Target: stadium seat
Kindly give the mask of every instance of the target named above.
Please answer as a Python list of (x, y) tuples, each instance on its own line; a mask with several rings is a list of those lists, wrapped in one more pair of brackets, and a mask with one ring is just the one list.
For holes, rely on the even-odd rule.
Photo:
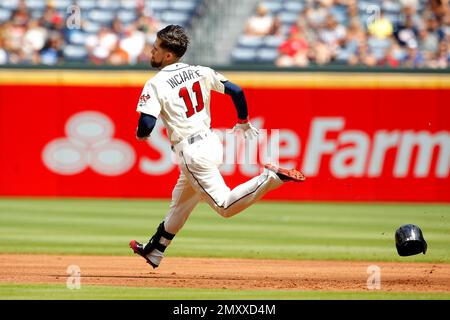
[(119, 10), (117, 16), (120, 21), (125, 24), (131, 23), (132, 22), (136, 20), (136, 15), (135, 11), (127, 10)]
[(75, 45), (85, 45), (86, 41), (86, 37), (87, 37), (86, 33), (83, 32), (79, 30), (71, 30), (68, 34), (68, 42)]
[(12, 12), (11, 10), (3, 8), (0, 8), (0, 22), (4, 22), (7, 21), (11, 18)]
[(20, 0), (10, 0), (6, 1), (2, 1), (1, 6), (6, 9), (14, 10), (18, 7), (19, 1)]
[(276, 49), (272, 48), (263, 48), (258, 50), (256, 55), (259, 62), (266, 63), (273, 63), (276, 59), (278, 56), (278, 52)]
[(97, 33), (100, 29), (102, 24), (94, 22), (88, 20), (87, 22), (86, 20), (83, 26), (83, 29), (86, 33), (93, 34)]
[(282, 10), (283, 8), (283, 3), (280, 1), (265, 1), (261, 4), (263, 4), (271, 14), (275, 14)]
[(241, 35), (238, 39), (238, 45), (239, 47), (250, 48), (256, 48), (262, 45), (264, 37), (262, 36), (245, 35)]
[(88, 56), (88, 52), (87, 50), (84, 46), (68, 45), (64, 48), (64, 57), (66, 61), (73, 62), (85, 62)]
[(164, 10), (169, 9), (169, 1), (161, 0), (147, 0), (145, 4), (151, 8), (151, 10), (160, 11)]
[(231, 56), (233, 61), (239, 63), (247, 63), (256, 62), (256, 52), (254, 49), (246, 48), (235, 48), (232, 52)]
[(161, 18), (165, 23), (172, 24), (178, 24), (186, 27), (190, 19), (190, 15), (185, 13), (172, 10), (167, 10), (162, 13)]
[(56, 9), (60, 12), (64, 12), (65, 13), (68, 7), (74, 4), (72, 0), (52, 0)]
[(336, 55), (336, 62), (341, 63), (347, 63), (347, 61), (351, 58), (352, 54), (353, 53), (349, 50), (341, 49), (343, 50), (339, 50)]
[(44, 10), (46, 6), (46, 2), (42, 0), (26, 0), (26, 4), (27, 8), (31, 11), (38, 10)]
[(330, 8), (330, 12), (339, 24), (346, 25), (348, 24), (347, 9), (343, 6), (339, 6), (337, 5)]
[(357, 1), (359, 11), (362, 13), (370, 14), (369, 9), (375, 4), (368, 1)]
[(291, 24), (297, 21), (298, 17), (298, 13), (295, 12), (283, 11), (278, 14), (279, 20), (280, 18), (281, 23), (286, 24)]
[(97, 0), (97, 8), (104, 10), (112, 10), (114, 11), (120, 8), (121, 4), (119, 1), (115, 0)]
[(94, 9), (89, 12), (88, 15), (89, 20), (105, 25), (106, 24), (110, 24), (114, 18), (115, 15), (113, 11), (109, 10), (101, 9)]
[(400, 14), (401, 10), (401, 4), (397, 2), (391, 1), (386, 1), (382, 3), (382, 8), (386, 13), (391, 14)]
[(77, 0), (76, 3), (81, 9), (81, 13), (83, 16), (84, 11), (87, 11), (95, 8), (96, 6), (96, 5), (95, 1), (89, 0)]
[(280, 36), (267, 36), (263, 38), (262, 43), (264, 47), (269, 48), (277, 48), (283, 43), (284, 39), (284, 37)]
[(45, 11), (39, 10), (34, 10), (32, 11), (31, 12), (31, 17), (34, 19), (38, 19), (42, 17), (44, 12)]
[(130, 10), (135, 10), (137, 7), (137, 1), (121, 0), (120, 1), (120, 7), (121, 9)]
[(395, 13), (387, 13), (386, 12), (385, 17), (390, 20), (393, 25), (396, 25), (400, 23), (401, 21), (401, 16), (399, 14)]
[(174, 10), (183, 11), (194, 11), (198, 4), (199, 3), (195, 0), (188, 1), (184, 0), (185, 1), (176, 0), (178, 1), (170, 1), (170, 9)]
[(296, 1), (288, 1), (283, 4), (284, 10), (291, 12), (296, 12), (298, 13), (304, 9), (304, 5), (302, 2)]
[(370, 49), (373, 53), (377, 60), (379, 60), (383, 59), (386, 55), (391, 45), (390, 41), (387, 39), (379, 39), (375, 37), (370, 37), (367, 42)]

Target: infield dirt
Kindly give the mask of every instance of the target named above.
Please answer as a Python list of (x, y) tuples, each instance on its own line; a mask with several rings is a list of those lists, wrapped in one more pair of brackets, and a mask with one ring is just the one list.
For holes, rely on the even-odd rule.
[(406, 292), (450, 292), (450, 264), (431, 263), (345, 261), (266, 260), (246, 259), (198, 258), (166, 257), (158, 269), (152, 269), (141, 257), (135, 256), (126, 257), (120, 256), (77, 256), (0, 254), (0, 282), (5, 283), (32, 284), (65, 284), (69, 275), (66, 269), (71, 265), (77, 265), (81, 269), (81, 285), (102, 285), (159, 288), (203, 288), (260, 290), (288, 290), (355, 291), (369, 291), (367, 283), (369, 277), (368, 266), (375, 265), (380, 268), (381, 291)]

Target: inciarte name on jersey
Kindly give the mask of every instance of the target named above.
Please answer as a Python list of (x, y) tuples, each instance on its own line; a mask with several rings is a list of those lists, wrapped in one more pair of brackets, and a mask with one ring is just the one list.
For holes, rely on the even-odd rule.
[(167, 83), (172, 87), (170, 88), (174, 88), (179, 85), (180, 85), (189, 80), (199, 78), (201, 77), (200, 70), (194, 70), (190, 69), (178, 73), (172, 77), (167, 80)]

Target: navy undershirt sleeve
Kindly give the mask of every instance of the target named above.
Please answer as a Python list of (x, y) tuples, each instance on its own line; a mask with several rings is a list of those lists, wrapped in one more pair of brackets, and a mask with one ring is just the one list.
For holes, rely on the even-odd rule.
[(151, 133), (156, 123), (157, 119), (153, 116), (143, 113), (141, 113), (138, 124), (138, 128), (136, 133), (137, 137), (142, 138), (148, 137)]
[(242, 120), (246, 120), (248, 117), (248, 111), (246, 99), (243, 90), (237, 85), (228, 81), (224, 82), (223, 83), (225, 87), (225, 94), (230, 95), (232, 99), (238, 114), (238, 118)]

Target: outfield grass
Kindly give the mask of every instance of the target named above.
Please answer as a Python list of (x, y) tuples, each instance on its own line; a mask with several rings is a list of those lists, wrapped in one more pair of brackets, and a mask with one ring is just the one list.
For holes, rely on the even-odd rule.
[[(424, 204), (368, 204), (294, 203), (260, 202), (239, 215), (229, 219), (223, 219), (203, 203), (198, 206), (166, 252), (171, 256), (265, 258), (288, 259), (353, 260), (431, 262), (450, 262), (450, 205)], [(84, 199), (4, 199), (0, 200), (0, 253), (35, 253), (89, 255), (131, 255), (128, 245), (129, 239), (148, 240), (164, 217), (168, 206), (168, 201)], [(449, 293), (352, 292), (293, 291), (277, 290), (238, 290), (171, 288), (139, 288), (85, 285), (79, 290), (70, 290), (61, 285), (0, 284), (0, 299), (101, 299), (170, 299), (175, 300), (214, 299), (218, 300), (237, 299), (276, 299), (281, 300), (316, 299), (415, 299), (450, 299)], [(416, 223), (422, 228), (429, 247), (427, 254), (408, 257), (398, 257), (394, 243), (394, 231), (403, 223)]]
[[(297, 203), (260, 202), (231, 219), (223, 219), (205, 204), (198, 206), (165, 253), (169, 256), (218, 257), (348, 260), (433, 262), (450, 262), (450, 205), (426, 204), (387, 204)], [(128, 244), (130, 239), (145, 241), (153, 234), (158, 224), (164, 219), (169, 201), (102, 199), (12, 199), (2, 198), (0, 202), (0, 253), (36, 253), (90, 255), (130, 255)], [(394, 235), (396, 228), (405, 223), (418, 224), (423, 231), (429, 247), (427, 254), (400, 258), (395, 250)]]
[(311, 291), (265, 290), (246, 290), (212, 289), (166, 288), (147, 288), (103, 286), (83, 286), (79, 289), (70, 290), (65, 285), (32, 285), (0, 284), (0, 291), (2, 299), (8, 300), (49, 300), (53, 299), (64, 300), (89, 300), (93, 299), (100, 300), (163, 300), (167, 299), (174, 300), (275, 300), (377, 300), (381, 299), (386, 300), (450, 300), (450, 295), (443, 293), (408, 293), (392, 292), (388, 293), (375, 291), (365, 292), (333, 292)]

